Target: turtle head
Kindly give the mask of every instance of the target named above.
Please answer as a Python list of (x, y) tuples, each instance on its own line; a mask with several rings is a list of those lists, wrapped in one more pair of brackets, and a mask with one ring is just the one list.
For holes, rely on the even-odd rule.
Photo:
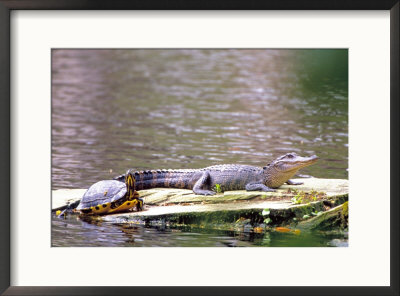
[(127, 195), (129, 200), (133, 199), (135, 195), (135, 180), (134, 175), (132, 171), (133, 170), (128, 170), (125, 175), (125, 182), (127, 189)]

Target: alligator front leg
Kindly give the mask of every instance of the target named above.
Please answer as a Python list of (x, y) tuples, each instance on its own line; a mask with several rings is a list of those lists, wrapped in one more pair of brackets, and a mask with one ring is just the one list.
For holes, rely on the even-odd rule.
[(292, 180), (290, 180), (290, 179), (285, 182), (289, 185), (301, 185), (305, 183), (301, 182), (296, 182)]
[(210, 173), (207, 171), (206, 170), (203, 174), (195, 184), (193, 188), (193, 192), (196, 194), (203, 195), (215, 195), (215, 192), (210, 190), (205, 190), (201, 188), (203, 188), (209, 183)]
[(271, 192), (275, 192), (276, 190), (269, 187), (261, 183), (248, 183), (247, 185), (246, 183), (245, 189), (248, 191), (258, 191)]

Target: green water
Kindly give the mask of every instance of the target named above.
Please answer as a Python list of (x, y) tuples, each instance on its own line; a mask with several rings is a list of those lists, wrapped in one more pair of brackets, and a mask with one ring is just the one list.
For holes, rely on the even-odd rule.
[[(317, 154), (321, 159), (318, 163), (302, 170), (301, 174), (324, 178), (348, 178), (348, 69), (347, 50), (186, 50), (52, 50), (52, 188), (86, 188), (98, 180), (106, 179), (125, 172), (127, 168), (143, 169), (180, 168), (199, 168), (215, 164), (236, 163), (263, 166), (279, 155), (293, 151), (301, 155)], [(72, 219), (63, 221), (53, 218), (52, 245), (77, 245), (88, 236), (94, 236), (102, 229), (110, 239), (101, 239), (101, 246), (125, 245), (125, 237), (116, 225), (93, 225)], [(137, 234), (145, 246), (162, 237), (170, 246), (180, 246), (179, 242), (185, 241), (185, 245), (214, 245), (214, 233), (203, 233), (185, 230), (160, 232), (151, 228), (140, 227)], [(271, 239), (275, 244), (284, 246), (302, 244), (315, 246), (326, 245), (333, 239), (327, 235), (313, 235), (302, 242), (298, 238), (277, 234), (279, 239)], [(233, 233), (224, 233), (221, 237), (238, 240), (252, 246), (260, 246), (268, 234), (252, 240), (241, 240)], [(193, 236), (188, 244), (185, 239)]]
[(104, 246), (115, 247), (312, 247), (344, 247), (348, 246), (348, 236), (347, 232), (338, 231), (320, 232), (301, 232), (300, 234), (286, 233), (282, 233), (271, 230), (264, 233), (255, 233), (250, 231), (246, 231), (246, 227), (241, 231), (227, 231), (186, 227), (174, 227), (161, 224), (150, 226), (143, 225), (117, 224), (94, 222), (89, 223), (81, 220), (75, 216), (70, 216), (65, 220), (63, 219), (53, 218), (52, 225), (52, 246), (69, 247), (100, 247)]

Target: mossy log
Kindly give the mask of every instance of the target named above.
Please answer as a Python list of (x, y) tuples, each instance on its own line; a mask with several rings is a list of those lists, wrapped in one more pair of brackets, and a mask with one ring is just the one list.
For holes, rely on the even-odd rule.
[(342, 229), (348, 229), (348, 202), (346, 202), (329, 210), (324, 212), (317, 216), (307, 220), (299, 222), (296, 227), (296, 228), (304, 230), (319, 230), (324, 231), (333, 229), (331, 227)]
[[(140, 197), (144, 199), (145, 207), (144, 211), (138, 212), (134, 211), (94, 217), (90, 218), (113, 223), (131, 223), (155, 221), (161, 221), (172, 224), (199, 225), (206, 227), (214, 227), (218, 224), (228, 223), (234, 223), (239, 220), (249, 220), (252, 225), (263, 224), (266, 217), (264, 209), (268, 209), (269, 225), (280, 225), (291, 221), (295, 218), (301, 220), (306, 215), (327, 210), (348, 200), (348, 180), (334, 179), (305, 178), (307, 179), (294, 179), (305, 183), (301, 185), (283, 185), (275, 192), (265, 192), (229, 191), (212, 196), (206, 196), (196, 195), (190, 190), (159, 188), (139, 191)], [(84, 189), (53, 190), (52, 203), (53, 211), (64, 209), (68, 203), (76, 206), (84, 193)], [(293, 198), (301, 193), (313, 197), (302, 203), (293, 203)]]

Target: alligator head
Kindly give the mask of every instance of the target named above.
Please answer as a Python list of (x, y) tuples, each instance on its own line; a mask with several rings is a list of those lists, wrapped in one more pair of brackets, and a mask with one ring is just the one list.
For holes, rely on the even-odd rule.
[(284, 184), (288, 180), (294, 176), (298, 170), (302, 168), (310, 165), (315, 163), (319, 158), (315, 155), (308, 157), (302, 157), (293, 152), (279, 157), (263, 168), (265, 179), (265, 185), (271, 188), (276, 188)]

